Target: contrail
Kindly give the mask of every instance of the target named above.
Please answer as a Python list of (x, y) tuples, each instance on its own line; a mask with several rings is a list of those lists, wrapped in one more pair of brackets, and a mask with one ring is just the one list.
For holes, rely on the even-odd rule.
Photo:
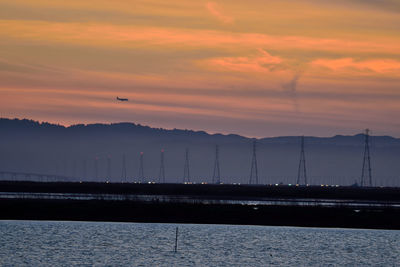
[(297, 88), (299, 80), (302, 75), (303, 72), (296, 72), (294, 76), (289, 82), (290, 83), (283, 84), (282, 86), (286, 93), (288, 93), (289, 97), (293, 100), (293, 104), (295, 111), (299, 111), (299, 105), (297, 99)]

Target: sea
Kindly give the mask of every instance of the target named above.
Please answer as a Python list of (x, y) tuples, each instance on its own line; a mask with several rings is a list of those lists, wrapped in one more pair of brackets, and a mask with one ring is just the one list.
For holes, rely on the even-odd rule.
[(93, 222), (17, 221), (0, 221), (0, 266), (400, 266), (400, 231), (392, 230), (377, 230), (283, 227), (255, 226), (220, 225), (133, 223)]

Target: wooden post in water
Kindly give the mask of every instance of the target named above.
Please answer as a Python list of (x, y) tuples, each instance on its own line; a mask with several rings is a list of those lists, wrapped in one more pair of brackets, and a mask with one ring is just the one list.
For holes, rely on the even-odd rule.
[(174, 252), (177, 252), (178, 240), (178, 227), (176, 227), (176, 232), (175, 247)]

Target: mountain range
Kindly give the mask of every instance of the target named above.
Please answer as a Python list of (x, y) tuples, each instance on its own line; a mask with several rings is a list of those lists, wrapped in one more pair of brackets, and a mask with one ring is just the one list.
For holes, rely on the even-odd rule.
[[(139, 179), (140, 153), (143, 152), (143, 173), (146, 181), (158, 181), (159, 175), (161, 150), (165, 150), (164, 155), (166, 182), (182, 182), (185, 160), (185, 148), (189, 149), (190, 180), (194, 182), (211, 182), (215, 163), (215, 146), (219, 146), (219, 160), (221, 172), (221, 181), (225, 183), (248, 183), (253, 153), (252, 145), (255, 140), (258, 167), (259, 183), (265, 184), (284, 183), (295, 183), (297, 178), (300, 153), (300, 136), (269, 137), (256, 139), (237, 135), (209, 134), (204, 131), (198, 131), (175, 129), (169, 130), (131, 123), (95, 124), (65, 126), (25, 119), (14, 119), (0, 118), (0, 171), (18, 171), (62, 175), (87, 180), (102, 180), (123, 181), (123, 157), (125, 160), (127, 179), (133, 181)], [(305, 136), (305, 153), (308, 182), (314, 184), (352, 184), (359, 181), (362, 168), (365, 139), (364, 133), (351, 136), (337, 135), (330, 137), (319, 137)], [(371, 165), (374, 185), (400, 185), (400, 139), (388, 136), (370, 136)], [(97, 163), (97, 175), (94, 167)]]

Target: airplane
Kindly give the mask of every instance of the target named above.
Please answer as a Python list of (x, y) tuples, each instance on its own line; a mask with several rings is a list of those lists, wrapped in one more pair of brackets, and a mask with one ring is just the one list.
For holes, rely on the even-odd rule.
[(129, 101), (129, 99), (125, 98), (121, 98), (117, 97), (116, 99), (119, 101)]

